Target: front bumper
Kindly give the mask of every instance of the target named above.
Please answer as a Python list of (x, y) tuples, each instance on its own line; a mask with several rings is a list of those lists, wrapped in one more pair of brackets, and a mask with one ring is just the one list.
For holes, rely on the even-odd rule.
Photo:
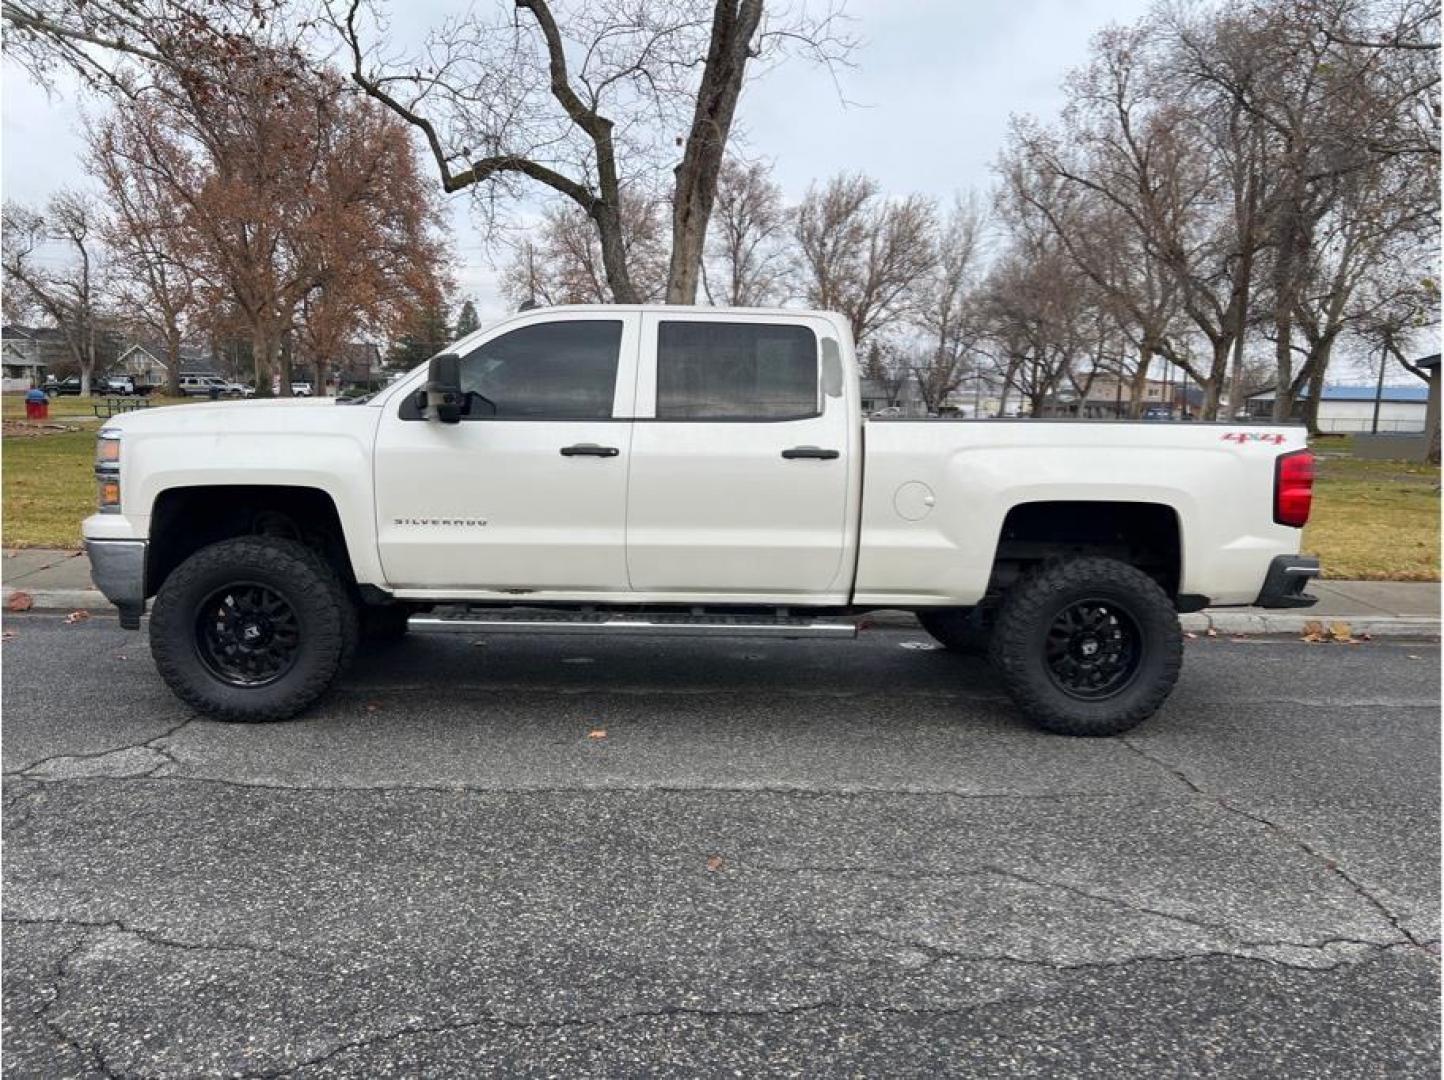
[(1299, 608), (1311, 606), (1317, 602), (1317, 597), (1303, 593), (1309, 582), (1320, 574), (1320, 564), (1317, 558), (1294, 555), (1282, 555), (1274, 558), (1271, 563), (1262, 588), (1254, 606), (1265, 608)]
[(145, 609), (146, 594), (145, 588), (146, 540), (113, 540), (87, 539), (85, 543), (93, 583), (118, 609), (121, 627), (128, 629), (137, 629)]

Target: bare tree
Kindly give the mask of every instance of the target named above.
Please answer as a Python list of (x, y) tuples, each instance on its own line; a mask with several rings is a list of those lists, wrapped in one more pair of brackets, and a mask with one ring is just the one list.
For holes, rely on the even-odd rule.
[[(77, 192), (61, 192), (52, 198), (42, 214), (11, 202), (4, 204), (0, 264), (8, 289), (19, 292), (54, 322), (63, 335), (72, 358), (78, 366), (82, 396), (89, 393), (100, 353), (101, 327), (101, 299), (105, 286), (101, 217), (93, 200)], [(45, 267), (41, 250), (50, 241), (60, 246), (58, 257), (68, 263), (63, 268)]]
[(1226, 107), (1242, 109), (1265, 135), (1268, 168), (1274, 173), (1266, 206), (1276, 372), (1275, 418), (1282, 419), (1292, 406), (1296, 320), (1319, 225), (1340, 196), (1347, 179), (1397, 157), (1428, 166), (1438, 158), (1438, 114), (1433, 92), (1438, 83), (1438, 17), (1395, 21), (1398, 42), (1419, 48), (1377, 48), (1380, 30), (1374, 23), (1384, 9), (1368, 0), (1297, 3), (1287, 0), (1261, 0), (1247, 7), (1202, 16), (1174, 15), (1175, 67)]
[(854, 338), (859, 343), (911, 316), (916, 300), (915, 291), (936, 264), (936, 214), (932, 203), (918, 194), (891, 201), (882, 197), (875, 181), (860, 174), (836, 176), (821, 188), (811, 187), (795, 213), (794, 234), (800, 265), (800, 277), (805, 298), (813, 306), (841, 312), (849, 319)]
[(780, 188), (771, 180), (768, 166), (758, 162), (747, 163), (728, 158), (719, 173), (708, 251), (713, 268), (710, 272), (705, 259), (702, 267), (704, 291), (709, 302), (732, 306), (759, 306), (780, 301), (786, 269), (781, 242), (786, 236), (786, 218)]
[(1026, 401), (1030, 416), (1040, 416), (1084, 355), (1086, 340), (1082, 333), (1085, 296), (1066, 254), (1060, 250), (1055, 238), (1044, 236), (1014, 237), (991, 270), (979, 297), (986, 334), (984, 346), (1005, 391), (1000, 411), (1006, 411), (1007, 394), (1015, 391)]
[[(605, 303), (625, 302), (613, 292), (598, 234), (584, 214), (574, 206), (554, 205), (544, 212), (540, 223), (516, 246), (503, 274), (503, 292), (513, 302), (535, 301), (547, 304)], [(622, 249), (632, 270), (632, 287), (638, 302), (656, 302), (663, 298), (666, 283), (665, 208), (659, 200), (624, 194), (621, 213)]]
[(112, 118), (94, 125), (89, 132), (89, 169), (101, 183), (113, 215), (102, 231), (113, 253), (111, 280), (118, 310), (122, 310), (162, 342), (168, 394), (180, 394), (181, 348), (198, 303), (191, 236), (186, 228), (184, 207), (173, 191), (147, 170), (134, 167), (140, 147), (125, 142), (134, 136)]
[(607, 290), (620, 303), (640, 300), (626, 248), (623, 204), (628, 186), (652, 187), (669, 167), (673, 175), (669, 261), (664, 298), (671, 303), (693, 302), (719, 175), (741, 93), (751, 67), (802, 52), (826, 64), (845, 62), (853, 44), (840, 34), (839, 12), (831, 7), (816, 17), (801, 7), (765, 18), (763, 0), (673, 0), (669, 3), (622, 0), (554, 5), (546, 0), (517, 0), (512, 13), (478, 11), (447, 22), (431, 35), (422, 58), (387, 64), (364, 40), (362, 0), (334, 0), (331, 17), (350, 53), (351, 75), (357, 86), (422, 132), (447, 192), (475, 187), (490, 203), (519, 193), (522, 179), (541, 185), (570, 201), (596, 231)]
[(956, 200), (937, 240), (936, 262), (919, 287), (915, 318), (917, 327), (927, 336), (927, 346), (916, 354), (910, 369), (929, 413), (940, 413), (953, 393), (972, 370), (982, 330), (975, 296), (982, 251), (983, 214), (975, 199)]

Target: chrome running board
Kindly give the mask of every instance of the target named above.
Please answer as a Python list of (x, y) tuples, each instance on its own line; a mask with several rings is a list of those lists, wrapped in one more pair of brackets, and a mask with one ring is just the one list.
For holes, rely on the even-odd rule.
[(853, 638), (859, 633), (856, 623), (849, 619), (828, 619), (782, 615), (751, 615), (651, 612), (644, 613), (552, 611), (534, 609), (519, 611), (458, 607), (409, 617), (409, 629), (422, 632), (568, 634), (621, 634), (659, 636), (712, 636), (802, 638), (816, 637)]

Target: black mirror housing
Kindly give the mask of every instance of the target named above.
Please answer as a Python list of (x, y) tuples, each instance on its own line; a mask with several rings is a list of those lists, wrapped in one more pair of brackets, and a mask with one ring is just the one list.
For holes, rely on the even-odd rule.
[(466, 410), (466, 397), (460, 385), (459, 356), (454, 353), (444, 353), (432, 358), (429, 364), (428, 377), (425, 387), (425, 408), (429, 410), (433, 418), (443, 423), (457, 423)]

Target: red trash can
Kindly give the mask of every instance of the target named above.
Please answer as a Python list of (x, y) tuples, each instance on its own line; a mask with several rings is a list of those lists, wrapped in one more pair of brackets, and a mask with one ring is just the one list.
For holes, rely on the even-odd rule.
[(30, 389), (25, 396), (25, 403), (26, 419), (31, 420), (43, 420), (48, 419), (48, 413), (49, 399), (42, 389)]

